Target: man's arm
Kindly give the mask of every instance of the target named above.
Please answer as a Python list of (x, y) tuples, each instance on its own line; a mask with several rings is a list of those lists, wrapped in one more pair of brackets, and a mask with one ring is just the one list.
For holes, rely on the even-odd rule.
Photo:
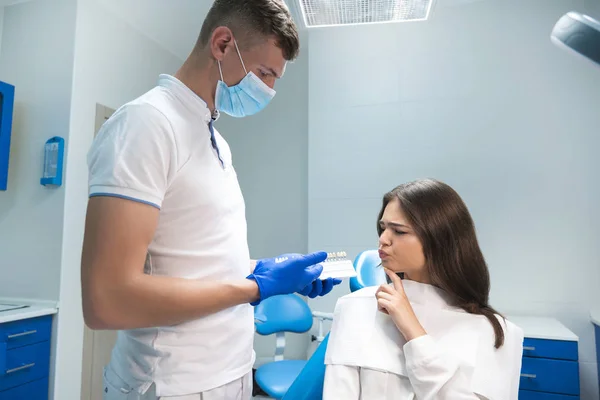
[(81, 270), (83, 309), (86, 324), (93, 329), (130, 329), (171, 325), (195, 319), (238, 305), (256, 301), (260, 296), (258, 285), (252, 280), (246, 279), (235, 282), (207, 282), (178, 278), (148, 275), (144, 273), (144, 264), (148, 246), (152, 239), (158, 222), (159, 210), (152, 206), (137, 202), (113, 197), (91, 197), (88, 204)]

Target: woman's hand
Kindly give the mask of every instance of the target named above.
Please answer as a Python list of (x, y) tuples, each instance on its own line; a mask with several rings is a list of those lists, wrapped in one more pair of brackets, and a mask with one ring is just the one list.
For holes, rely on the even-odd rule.
[(386, 268), (385, 271), (392, 281), (393, 285), (381, 285), (377, 291), (376, 296), (379, 310), (390, 316), (401, 333), (405, 338), (407, 342), (427, 334), (418, 320), (407, 297), (403, 287), (402, 281), (398, 275), (392, 271)]

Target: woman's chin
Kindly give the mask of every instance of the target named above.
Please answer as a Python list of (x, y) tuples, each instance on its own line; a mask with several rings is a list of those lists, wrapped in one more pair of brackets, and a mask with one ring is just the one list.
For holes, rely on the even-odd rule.
[(385, 268), (390, 270), (391, 271), (397, 273), (402, 271), (398, 271), (398, 266), (394, 263), (387, 259), (383, 259), (382, 261), (381, 259), (381, 265)]

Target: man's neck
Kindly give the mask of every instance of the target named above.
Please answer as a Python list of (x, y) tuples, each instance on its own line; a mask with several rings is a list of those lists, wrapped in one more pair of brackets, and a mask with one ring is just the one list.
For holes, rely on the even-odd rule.
[(214, 114), (215, 106), (215, 94), (218, 77), (214, 71), (210, 62), (203, 63), (203, 65), (196, 61), (189, 59), (188, 58), (174, 76), (184, 84), (204, 101), (212, 114)]

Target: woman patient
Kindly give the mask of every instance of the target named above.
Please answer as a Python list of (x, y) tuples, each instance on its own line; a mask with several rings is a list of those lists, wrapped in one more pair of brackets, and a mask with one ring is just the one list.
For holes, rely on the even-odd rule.
[(521, 365), (523, 338), (522, 330), (499, 315), (488, 303), (490, 284), (489, 272), (477, 240), (473, 221), (466, 206), (458, 194), (446, 184), (433, 180), (420, 180), (399, 186), (385, 195), (378, 220), (379, 254), (390, 284), (365, 288), (338, 299), (326, 354), (326, 369), (323, 400), (383, 400), (387, 399), (450, 400), (477, 399), (502, 400), (517, 400)]

